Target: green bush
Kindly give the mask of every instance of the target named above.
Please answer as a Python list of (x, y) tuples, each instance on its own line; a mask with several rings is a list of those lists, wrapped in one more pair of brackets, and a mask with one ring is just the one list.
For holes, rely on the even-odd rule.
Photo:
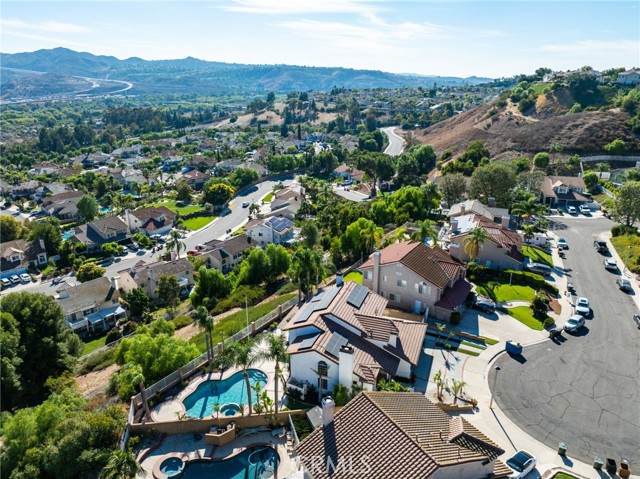
[(294, 283), (290, 281), (289, 281), (277, 290), (278, 295), (279, 294), (284, 294), (297, 291), (298, 290), (298, 286)]
[(105, 344), (109, 344), (119, 339), (123, 336), (119, 329), (115, 328), (109, 331), (106, 336), (105, 340)]
[(109, 366), (115, 362), (115, 348), (108, 348), (91, 355), (86, 358), (79, 361), (78, 372), (80, 375), (88, 373), (95, 370), (102, 370)]
[(632, 226), (622, 225), (616, 225), (611, 228), (612, 237), (613, 236), (614, 237), (626, 235), (637, 235), (638, 233), (638, 229)]
[(524, 284), (528, 285), (535, 289), (543, 289), (556, 296), (559, 292), (558, 288), (554, 285), (549, 283), (540, 275), (532, 272), (513, 270), (504, 270), (504, 275), (508, 276), (512, 274), (512, 282)]
[(450, 318), (450, 322), (452, 325), (456, 325), (460, 323), (461, 317), (461, 313), (457, 311), (453, 311)]
[(546, 328), (548, 328), (552, 327), (555, 323), (555, 322), (551, 317), (547, 317), (543, 322), (543, 326)]
[(172, 325), (175, 330), (177, 330), (187, 326), (193, 323), (193, 321), (191, 317), (183, 315), (180, 315), (167, 322)]
[(211, 312), (214, 315), (222, 313), (237, 307), (245, 308), (245, 295), (247, 304), (250, 306), (256, 305), (266, 297), (266, 292), (264, 288), (256, 285), (242, 285), (237, 287), (233, 293), (229, 297), (222, 300), (215, 306)]

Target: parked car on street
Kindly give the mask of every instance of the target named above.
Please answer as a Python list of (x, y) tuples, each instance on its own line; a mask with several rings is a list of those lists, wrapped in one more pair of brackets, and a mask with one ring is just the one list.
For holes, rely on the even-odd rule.
[(591, 214), (591, 210), (588, 205), (584, 204), (581, 204), (579, 208), (580, 213), (584, 214), (585, 215), (589, 215)]
[(491, 313), (495, 312), (496, 306), (495, 302), (490, 299), (486, 297), (480, 296), (476, 296), (472, 305), (474, 309), (477, 309), (486, 313)]
[(590, 305), (589, 300), (585, 297), (579, 297), (576, 302), (575, 309), (578, 314), (585, 316), (589, 315), (590, 311)]
[(532, 455), (526, 451), (520, 450), (516, 454), (506, 461), (506, 465), (511, 468), (514, 472), (507, 476), (512, 479), (522, 479), (534, 469), (537, 463), (537, 459)]
[(602, 253), (607, 253), (608, 251), (608, 247), (606, 241), (600, 240), (595, 240), (593, 243), (595, 248), (597, 252)]
[(561, 237), (557, 239), (557, 245), (558, 249), (569, 249), (568, 244), (565, 238)]
[(630, 281), (626, 279), (622, 278), (619, 278), (616, 282), (616, 283), (620, 290), (624, 291), (625, 292), (632, 292), (632, 286)]
[(24, 283), (31, 283), (31, 277), (30, 275), (26, 273), (24, 273), (20, 274), (20, 280)]
[(612, 271), (617, 271), (618, 269), (617, 263), (615, 259), (611, 258), (606, 258), (604, 261), (604, 265), (605, 269)]
[(564, 325), (563, 329), (565, 331), (574, 333), (578, 331), (585, 324), (585, 320), (583, 316), (579, 315), (573, 315)]
[(242, 203), (242, 208), (247, 208), (249, 207), (249, 203), (250, 202), (246, 201)]
[(136, 252), (140, 249), (139, 248), (136, 244), (132, 243), (127, 246), (127, 249), (132, 252)]

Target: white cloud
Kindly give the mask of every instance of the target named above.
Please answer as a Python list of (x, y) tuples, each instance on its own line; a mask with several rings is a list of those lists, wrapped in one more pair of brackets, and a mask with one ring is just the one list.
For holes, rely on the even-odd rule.
[(0, 22), (3, 28), (11, 28), (19, 30), (23, 30), (53, 33), (86, 33), (91, 30), (84, 26), (75, 24), (51, 21), (36, 23), (28, 23), (18, 19), (2, 19)]
[(377, 4), (381, 2), (374, 0), (232, 0), (232, 4), (223, 6), (224, 10), (232, 12), (262, 14), (285, 15), (331, 13), (365, 13), (377, 9)]
[(614, 52), (618, 54), (623, 53), (635, 54), (636, 56), (640, 55), (640, 42), (629, 40), (579, 40), (572, 43), (556, 44), (544, 44), (537, 48), (537, 50), (550, 53), (567, 54), (591, 54), (610, 53)]

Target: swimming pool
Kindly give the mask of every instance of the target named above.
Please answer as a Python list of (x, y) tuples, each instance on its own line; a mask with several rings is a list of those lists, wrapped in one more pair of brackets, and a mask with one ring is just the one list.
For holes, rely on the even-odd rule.
[[(214, 405), (224, 406), (226, 404), (231, 403), (248, 405), (247, 395), (243, 372), (241, 371), (224, 380), (211, 380), (205, 381), (198, 386), (195, 391), (184, 398), (183, 403), (188, 416), (196, 418), (201, 418), (214, 415)], [(248, 369), (249, 381), (252, 386), (259, 382), (263, 387), (266, 385), (268, 378), (264, 372), (256, 369)], [(256, 404), (256, 393), (252, 389), (252, 404)]]
[(279, 457), (277, 451), (267, 446), (254, 446), (229, 459), (221, 461), (192, 461), (188, 462), (181, 477), (188, 479), (208, 479), (212, 478), (221, 479), (271, 479), (276, 477), (276, 473), (279, 462)]

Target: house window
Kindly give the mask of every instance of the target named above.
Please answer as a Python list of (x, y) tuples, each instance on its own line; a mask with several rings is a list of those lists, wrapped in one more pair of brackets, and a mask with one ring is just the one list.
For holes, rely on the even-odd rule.
[(397, 280), (397, 286), (400, 287), (406, 287), (406, 281), (404, 280)]
[(390, 301), (397, 302), (398, 302), (401, 300), (401, 296), (396, 294), (390, 293), (389, 296)]
[(317, 367), (317, 371), (319, 376), (322, 377), (326, 377), (328, 374), (328, 366), (326, 362), (324, 361), (319, 361)]
[(368, 280), (372, 279), (372, 272), (370, 271), (364, 271), (363, 274), (363, 279)]
[(325, 378), (318, 378), (318, 388), (324, 390), (325, 392), (328, 388), (328, 380)]
[(262, 237), (263, 235), (260, 231), (258, 234), (259, 237)]
[(421, 283), (416, 284), (416, 287), (418, 294), (425, 295), (429, 295), (431, 292), (431, 287), (426, 284), (425, 282), (421, 282)]
[(20, 260), (20, 255), (13, 255), (11, 258), (11, 262), (16, 262)]
[(383, 275), (383, 282), (385, 282), (386, 284), (387, 280), (387, 275)]

